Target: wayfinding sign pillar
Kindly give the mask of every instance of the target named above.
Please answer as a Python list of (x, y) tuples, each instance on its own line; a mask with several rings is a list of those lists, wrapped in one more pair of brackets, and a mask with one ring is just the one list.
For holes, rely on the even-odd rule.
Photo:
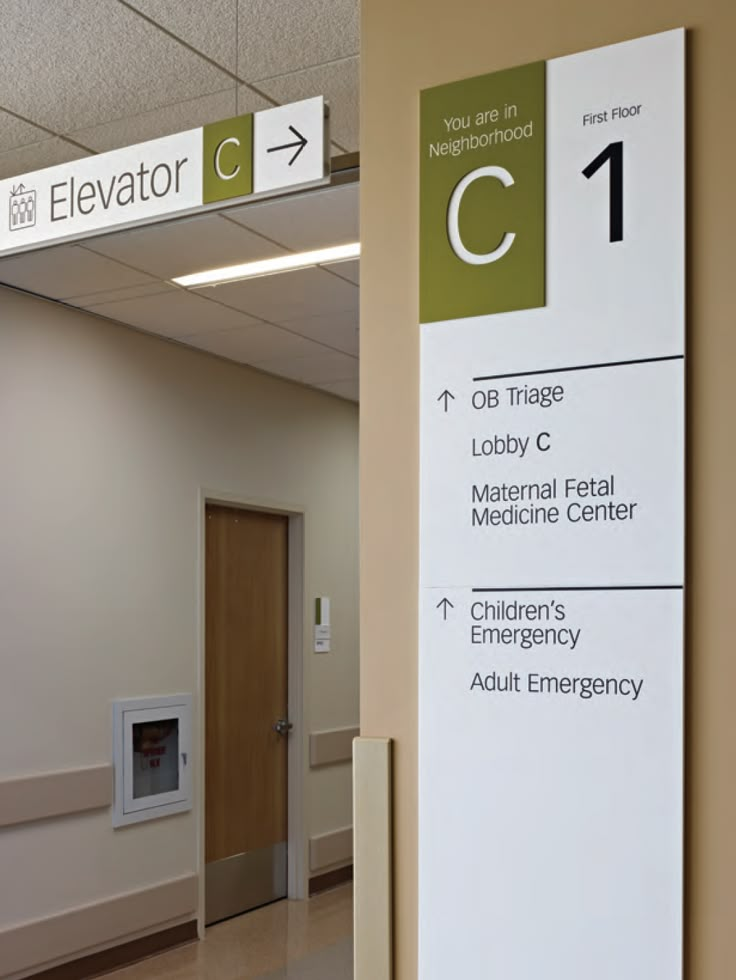
[(684, 31), (673, 32), (445, 85), (421, 94), (420, 978), (444, 980), (451, 976), (513, 980), (645, 980), (681, 977), (683, 731), (684, 423)]

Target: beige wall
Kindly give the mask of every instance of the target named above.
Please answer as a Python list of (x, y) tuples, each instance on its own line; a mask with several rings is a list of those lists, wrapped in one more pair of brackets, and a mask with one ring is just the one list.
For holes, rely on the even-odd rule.
[[(27, 295), (0, 289), (0, 663), (0, 780), (111, 761), (111, 698), (198, 691), (200, 488), (305, 509), (305, 711), (307, 732), (358, 724), (357, 406)], [(197, 871), (197, 812), (114, 831), (109, 810), (99, 810), (0, 830), (0, 929)], [(350, 763), (310, 773), (305, 742), (307, 835), (322, 835), (352, 824)], [(313, 656), (309, 646), (315, 594), (332, 597), (333, 643), (330, 655)]]
[(736, 659), (733, 655), (732, 595), (736, 526), (733, 509), (736, 332), (733, 325), (733, 230), (736, 225), (733, 161), (736, 148), (731, 104), (736, 87), (736, 7), (731, 0), (637, 0), (592, 4), (587, 0), (521, 0), (509, 5), (463, 0), (370, 0), (363, 4), (361, 182), (363, 256), (361, 264), (361, 406), (362, 610), (361, 717), (363, 734), (395, 737), (396, 975), (399, 980), (416, 978), (416, 789), (418, 398), (418, 90), (447, 81), (573, 52), (679, 26), (690, 27), (690, 318), (689, 581), (687, 961), (696, 980), (718, 980), (736, 973), (736, 934), (732, 922), (736, 896), (736, 795), (734, 770)]

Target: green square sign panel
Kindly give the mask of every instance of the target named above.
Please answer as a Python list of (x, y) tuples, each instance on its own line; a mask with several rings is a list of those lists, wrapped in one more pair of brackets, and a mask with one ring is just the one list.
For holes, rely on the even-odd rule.
[(545, 305), (545, 64), (541, 62), (448, 84), (424, 91), (421, 96), (420, 233), (420, 320), (424, 323), (539, 307)]
[(253, 115), (249, 114), (204, 126), (203, 131), (203, 204), (245, 196), (253, 193)]

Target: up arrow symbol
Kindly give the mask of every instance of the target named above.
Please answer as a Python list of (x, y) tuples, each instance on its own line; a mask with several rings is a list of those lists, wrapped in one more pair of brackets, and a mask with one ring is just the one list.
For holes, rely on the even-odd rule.
[(437, 604), (436, 608), (442, 608), (443, 616), (443, 620), (447, 621), (447, 614), (448, 608), (454, 608), (454, 606), (448, 598), (444, 598)]
[(443, 401), (444, 407), (444, 412), (447, 413), (450, 400), (455, 400), (455, 396), (447, 389), (441, 393), (437, 400), (439, 401)]
[(278, 152), (280, 151), (297, 148), (295, 152), (289, 161), (288, 166), (292, 166), (308, 143), (308, 139), (301, 134), (295, 127), (290, 125), (289, 129), (297, 139), (293, 142), (287, 143), (266, 149), (268, 153)]

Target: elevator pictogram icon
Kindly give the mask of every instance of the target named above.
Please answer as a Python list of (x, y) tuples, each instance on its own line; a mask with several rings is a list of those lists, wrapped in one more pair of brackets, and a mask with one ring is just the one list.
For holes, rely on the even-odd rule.
[(35, 226), (36, 222), (37, 206), (36, 190), (28, 189), (22, 183), (12, 189), (9, 199), (9, 230), (14, 231)]

